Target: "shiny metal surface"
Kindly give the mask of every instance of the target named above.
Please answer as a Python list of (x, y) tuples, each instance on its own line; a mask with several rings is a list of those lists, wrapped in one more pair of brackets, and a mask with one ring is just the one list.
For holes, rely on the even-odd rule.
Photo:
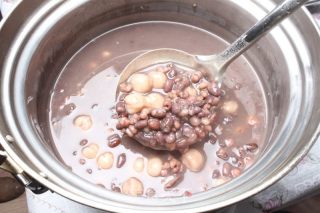
[(304, 5), (307, 6), (316, 6), (320, 4), (320, 1), (318, 0), (310, 0)]
[[(86, 205), (105, 210), (125, 212), (129, 211), (141, 212), (145, 211), (188, 212), (197, 212), (220, 208), (244, 199), (262, 190), (281, 178), (304, 156), (319, 135), (320, 101), (320, 71), (320, 61), (318, 57), (320, 49), (319, 33), (307, 11), (303, 8), (284, 21), (244, 54), (256, 71), (266, 92), (269, 110), (268, 141), (259, 161), (240, 177), (220, 187), (188, 197), (157, 199), (150, 199), (131, 197), (101, 189), (83, 180), (68, 170), (53, 153), (47, 128), (41, 125), (46, 117), (46, 103), (50, 89), (65, 62), (82, 46), (97, 36), (116, 27), (136, 22), (152, 20), (175, 21), (195, 25), (212, 32), (230, 42), (247, 30), (251, 26), (266, 15), (279, 1), (266, 0), (262, 1), (256, 0), (218, 0), (214, 1), (206, 0), (175, 0), (167, 1), (145, 0), (118, 0), (102, 1), (98, 0), (54, 1), (29, 0), (21, 3), (0, 28), (1, 106), (0, 121), (0, 142), (8, 154), (23, 171), (50, 189), (64, 196)], [(12, 136), (15, 140), (11, 143), (6, 140), (7, 135)], [(27, 104), (27, 97), (33, 97), (33, 101)]]
[(303, 4), (309, 0), (285, 0), (247, 31), (238, 38), (221, 53), (215, 53), (212, 55), (193, 55), (180, 50), (165, 48), (157, 50), (152, 50), (146, 53), (144, 53), (132, 60), (124, 69), (119, 80), (119, 84), (123, 82), (131, 75), (135, 72), (154, 64), (171, 62), (186, 66), (194, 70), (200, 70), (204, 72), (207, 77), (213, 78), (218, 82), (222, 83), (222, 76), (229, 64), (233, 62), (236, 58), (258, 41), (261, 37), (284, 19), (289, 16), (303, 5)]

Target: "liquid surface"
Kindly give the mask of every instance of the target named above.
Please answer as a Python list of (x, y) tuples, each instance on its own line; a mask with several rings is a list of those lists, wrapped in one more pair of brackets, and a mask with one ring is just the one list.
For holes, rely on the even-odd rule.
[[(155, 197), (190, 195), (218, 186), (232, 179), (223, 175), (223, 165), (227, 162), (231, 164), (233, 168), (239, 167), (239, 159), (245, 163), (245, 170), (254, 162), (262, 149), (265, 135), (266, 117), (265, 99), (258, 79), (248, 63), (242, 57), (235, 61), (229, 68), (225, 75), (223, 89), (225, 93), (221, 102), (235, 101), (239, 106), (236, 114), (230, 115), (220, 112), (219, 117), (219, 126), (214, 130), (218, 137), (218, 141), (213, 144), (207, 141), (193, 147), (205, 153), (205, 166), (200, 172), (193, 172), (186, 170), (183, 180), (175, 187), (169, 190), (164, 190), (164, 185), (171, 177), (150, 177), (146, 171), (147, 163), (149, 156), (158, 156), (163, 159), (167, 159), (168, 151), (155, 151), (145, 147), (129, 139), (122, 139), (121, 144), (113, 148), (109, 148), (107, 138), (116, 133), (121, 135), (120, 131), (116, 130), (117, 119), (113, 119), (115, 112), (116, 90), (120, 72), (133, 58), (147, 50), (159, 48), (171, 48), (180, 49), (195, 54), (210, 54), (218, 52), (224, 49), (226, 45), (224, 41), (212, 34), (201, 29), (186, 25), (167, 22), (150, 22), (130, 25), (109, 32), (93, 40), (79, 51), (66, 65), (56, 83), (53, 94), (50, 98), (50, 110), (49, 119), (52, 138), (58, 154), (66, 165), (71, 168), (74, 173), (93, 183), (102, 185), (106, 188), (117, 191), (115, 187), (121, 188), (124, 181), (131, 177), (135, 177), (143, 183), (144, 195), (149, 187), (155, 191)], [(97, 166), (97, 157), (103, 152), (109, 152), (113, 154), (114, 161), (111, 169), (102, 169)], [(227, 149), (230, 156), (227, 161), (219, 158), (216, 153), (219, 148), (226, 146), (226, 139), (232, 139), (237, 145)], [(75, 118), (82, 115), (90, 117), (92, 124), (91, 128), (85, 131), (74, 125)], [(96, 157), (92, 159), (88, 159), (83, 156), (82, 149), (90, 144), (97, 144), (99, 148)], [(245, 156), (241, 158), (238, 149), (249, 143), (256, 143), (259, 148), (254, 152), (246, 152)], [(142, 172), (137, 172), (133, 167), (134, 162), (139, 156), (143, 159), (144, 167)], [(126, 156), (126, 161), (120, 169), (116, 167), (117, 157), (123, 152)], [(215, 169), (221, 173), (219, 177), (211, 177)]]

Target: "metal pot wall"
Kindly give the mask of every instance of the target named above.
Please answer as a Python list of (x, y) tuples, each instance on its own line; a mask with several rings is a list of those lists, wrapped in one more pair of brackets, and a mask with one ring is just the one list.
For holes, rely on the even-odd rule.
[[(85, 181), (68, 170), (54, 154), (47, 127), (41, 125), (46, 117), (47, 101), (53, 85), (61, 69), (71, 56), (89, 41), (105, 32), (120, 26), (141, 21), (161, 20), (187, 23), (210, 31), (230, 42), (261, 18), (280, 1), (260, 0), (229, 1), (219, 0), (214, 1), (206, 0), (119, 0), (102, 1), (98, 0), (54, 1), (29, 0), (21, 2), (16, 9), (5, 21), (0, 29), (1, 104), (0, 121), (1, 136), (0, 141), (5, 150), (0, 152), (1, 155), (6, 157), (6, 168), (16, 174), (23, 183), (34, 191), (41, 193), (46, 187), (66, 197), (86, 205), (101, 209), (113, 211), (194, 211), (198, 212), (220, 208), (244, 199), (266, 188), (286, 174), (307, 152), (318, 136), (320, 115), (320, 84), (320, 63), (318, 59), (320, 48), (320, 37), (317, 29), (306, 9), (302, 8), (263, 38), (244, 55), (256, 72), (267, 94), (268, 112), (267, 141), (259, 160), (240, 177), (220, 187), (188, 197), (149, 199), (141, 197), (130, 197), (105, 190)], [(34, 97), (28, 105), (28, 97)]]

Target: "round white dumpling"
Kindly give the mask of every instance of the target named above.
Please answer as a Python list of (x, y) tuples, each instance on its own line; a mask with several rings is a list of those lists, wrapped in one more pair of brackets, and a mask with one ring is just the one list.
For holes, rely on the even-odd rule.
[(205, 161), (205, 157), (203, 153), (202, 153), (196, 149), (190, 149), (182, 155), (181, 160), (184, 165), (191, 171), (193, 172), (197, 172), (201, 171), (204, 166)]
[(151, 78), (147, 75), (143, 73), (136, 73), (132, 75), (129, 80), (131, 84), (134, 91), (142, 93), (146, 93), (151, 91), (153, 83)]

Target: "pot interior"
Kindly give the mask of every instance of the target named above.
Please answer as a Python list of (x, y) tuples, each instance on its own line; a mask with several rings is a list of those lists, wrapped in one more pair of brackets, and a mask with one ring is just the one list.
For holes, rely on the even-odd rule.
[[(224, 15), (225, 11), (231, 12), (236, 8), (232, 8), (232, 3), (222, 3), (218, 2), (214, 4), (207, 2), (200, 3), (180, 2), (171, 1), (165, 2), (157, 2), (151, 1), (144, 4), (140, 2), (133, 2), (123, 5), (106, 5), (103, 2), (99, 10), (94, 3), (85, 5), (86, 17), (79, 18), (83, 12), (79, 9), (70, 13), (65, 18), (54, 25), (48, 33), (57, 36), (51, 37), (46, 37), (40, 44), (34, 59), (30, 65), (26, 87), (26, 97), (30, 99), (36, 97), (36, 99), (28, 103), (28, 110), (33, 118), (32, 120), (39, 124), (38, 132), (50, 148), (51, 146), (51, 135), (47, 128), (48, 116), (48, 94), (51, 95), (57, 79), (61, 74), (60, 72), (74, 54), (91, 41), (105, 33), (124, 26), (136, 23), (152, 21), (161, 22), (174, 22), (194, 26), (212, 33), (221, 38), (226, 42), (232, 42), (246, 30), (256, 22), (255, 17), (243, 10), (240, 17), (246, 17), (242, 19)], [(288, 70), (287, 63), (282, 51), (271, 35), (267, 35), (259, 42), (246, 52), (242, 60), (237, 60), (230, 66), (239, 69), (254, 69), (265, 92), (268, 96), (266, 101), (268, 105), (268, 112), (267, 117), (268, 123), (267, 134), (270, 138), (265, 141), (271, 141), (271, 134), (275, 117), (280, 116), (286, 117), (286, 113), (288, 110), (288, 99), (283, 98), (289, 96), (289, 83), (284, 79), (289, 79), (289, 74), (284, 70)], [(174, 48), (182, 49), (195, 54), (212, 54), (208, 49), (204, 49), (200, 52), (195, 48), (187, 48), (179, 45)], [(282, 93), (285, 93), (281, 99), (278, 94), (273, 94), (273, 91), (279, 91), (279, 86)], [(221, 45), (217, 47), (216, 53), (226, 47)], [(244, 60), (248, 61), (248, 65), (242, 65)], [(208, 7), (212, 7), (210, 11), (204, 10)], [(160, 48), (164, 46), (155, 46), (152, 48)], [(89, 7), (93, 5), (94, 10)], [(219, 11), (215, 9), (218, 5)], [(276, 73), (282, 77), (275, 76)]]

